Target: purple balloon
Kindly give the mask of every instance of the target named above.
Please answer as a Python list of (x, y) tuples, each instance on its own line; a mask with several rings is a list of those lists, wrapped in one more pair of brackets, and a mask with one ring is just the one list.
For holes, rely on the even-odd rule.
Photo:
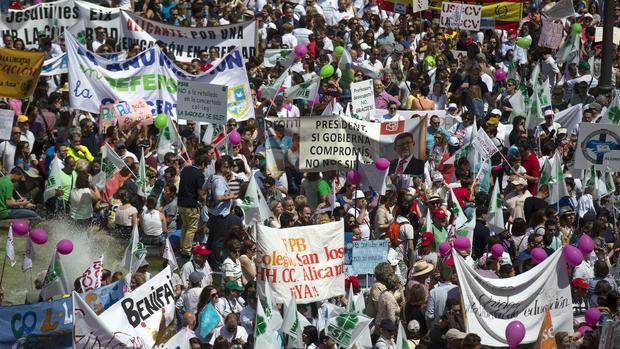
[(583, 255), (581, 251), (577, 248), (571, 245), (565, 245), (563, 248), (563, 254), (566, 261), (569, 265), (575, 267), (581, 264), (583, 260)]
[(41, 245), (45, 244), (48, 240), (48, 235), (44, 229), (40, 228), (36, 228), (30, 231), (30, 238), (33, 243)]
[(70, 240), (64, 239), (66, 240), (60, 240), (57, 244), (57, 250), (60, 254), (65, 255), (67, 255), (71, 253), (73, 249), (73, 244), (71, 240)]
[(536, 264), (538, 264), (545, 260), (548, 256), (546, 252), (543, 248), (535, 247), (537, 248), (532, 249), (531, 253), (531, 257), (532, 261)]
[(468, 250), (471, 246), (470, 240), (466, 237), (462, 236), (460, 236), (456, 238), (454, 242), (454, 246), (457, 251), (464, 251)]
[(390, 164), (389, 160), (388, 160), (385, 158), (382, 157), (375, 160), (375, 166), (377, 170), (382, 171), (383, 171), (389, 168)]
[(22, 236), (28, 234), (29, 228), (29, 224), (27, 221), (21, 220), (17, 220), (12, 223), (12, 225), (13, 233), (18, 236)]
[(592, 328), (588, 326), (584, 325), (580, 327), (579, 326), (578, 332), (583, 336), (585, 336), (587, 332), (592, 332)]
[(230, 144), (235, 145), (236, 145), (240, 144), (241, 140), (241, 135), (235, 130), (234, 130), (228, 134), (228, 136)]
[(440, 244), (438, 248), (438, 249), (441, 256), (448, 256), (450, 253), (452, 248), (449, 242), (445, 241), (441, 243)]
[(586, 234), (584, 234), (579, 238), (578, 243), (578, 247), (580, 251), (584, 254), (590, 254), (594, 249), (594, 242), (592, 238)]
[(294, 52), (297, 57), (302, 58), (307, 54), (307, 47), (303, 44), (299, 44), (294, 48)]
[(593, 326), (597, 324), (599, 322), (601, 315), (601, 313), (599, 309), (595, 307), (592, 307), (587, 310), (585, 314), (585, 321), (589, 326)]
[(497, 69), (495, 72), (495, 80), (498, 81), (503, 81), (506, 77), (507, 75), (505, 71), (501, 69)]
[(524, 337), (526, 331), (524, 326), (522, 322), (517, 320), (513, 320), (515, 321), (510, 322), (506, 328), (505, 333), (506, 339), (510, 348), (516, 348), (520, 344)]
[(494, 244), (491, 248), (491, 253), (493, 257), (497, 259), (501, 258), (504, 252), (504, 247), (500, 244)]
[(353, 170), (351, 170), (347, 172), (347, 176), (346, 177), (348, 182), (353, 185), (357, 185), (361, 183), (362, 179), (361, 173), (359, 171)]

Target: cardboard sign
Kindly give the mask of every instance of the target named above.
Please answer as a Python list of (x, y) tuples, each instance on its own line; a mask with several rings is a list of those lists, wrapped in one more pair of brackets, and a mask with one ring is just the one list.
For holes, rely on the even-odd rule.
[(374, 115), (375, 105), (373, 83), (372, 78), (367, 80), (351, 84), (351, 88), (352, 100), (351, 104), (353, 109), (352, 114), (354, 118), (367, 121)]
[(455, 29), (462, 29), (472, 31), (476, 31), (480, 30), (482, 10), (482, 6), (478, 5), (472, 5), (448, 2), (442, 2), (441, 7), (440, 26), (443, 27)]
[(0, 139), (5, 140), (9, 140), (11, 135), (12, 125), (13, 127), (14, 116), (15, 112), (10, 109), (0, 109)]
[(352, 251), (352, 274), (372, 274), (376, 265), (387, 260), (388, 250), (388, 240), (363, 240), (361, 241), (356, 241), (352, 242), (353, 246)]
[(178, 118), (222, 125), (226, 123), (227, 117), (227, 87), (208, 83), (193, 81), (178, 81), (177, 99), (178, 97), (177, 112)]
[(126, 102), (121, 102), (115, 105), (115, 111), (119, 127), (123, 129), (136, 125), (149, 125), (153, 123), (153, 115), (150, 110), (151, 110), (144, 99), (139, 99), (128, 103)]

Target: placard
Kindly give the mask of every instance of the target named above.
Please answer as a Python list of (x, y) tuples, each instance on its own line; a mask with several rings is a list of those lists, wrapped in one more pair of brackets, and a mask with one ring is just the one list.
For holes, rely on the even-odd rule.
[(372, 78), (361, 82), (351, 83), (351, 88), (352, 102), (351, 100), (352, 110), (352, 114), (354, 118), (367, 121), (374, 115), (375, 107), (374, 91)]
[(15, 111), (14, 110), (8, 109), (0, 109), (0, 139), (5, 140), (10, 140), (12, 128), (13, 127)]
[(352, 256), (352, 274), (372, 274), (376, 265), (387, 260), (388, 250), (388, 240), (362, 240), (360, 241), (353, 241)]
[(193, 81), (178, 81), (177, 98), (178, 98), (177, 111), (177, 117), (181, 119), (191, 120), (199, 122), (205, 122), (222, 125), (226, 123), (227, 117), (227, 87), (208, 83)]
[(455, 29), (461, 29), (471, 31), (480, 31), (482, 10), (482, 6), (456, 3), (450, 2), (442, 2), (441, 7), (440, 26), (443, 27)]
[(620, 170), (620, 126), (616, 125), (606, 124), (579, 123), (579, 134), (577, 146), (575, 153), (575, 169), (589, 169), (592, 165), (596, 170), (605, 171), (616, 171)]

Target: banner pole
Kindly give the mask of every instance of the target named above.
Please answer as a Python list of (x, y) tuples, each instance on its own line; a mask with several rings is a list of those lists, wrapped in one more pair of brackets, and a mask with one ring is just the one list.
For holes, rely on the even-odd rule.
[(0, 277), (0, 287), (1, 289), (2, 285), (4, 274), (6, 262), (6, 254), (5, 252), (5, 256), (3, 261), (1, 274)]

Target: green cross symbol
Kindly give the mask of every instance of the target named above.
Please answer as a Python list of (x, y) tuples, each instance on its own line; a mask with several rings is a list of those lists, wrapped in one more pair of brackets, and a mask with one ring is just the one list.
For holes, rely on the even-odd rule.
[(612, 107), (607, 111), (608, 117), (612, 122), (616, 123), (616, 124), (620, 122), (620, 108), (616, 107), (618, 106), (613, 106), (615, 107)]
[(351, 330), (355, 328), (358, 321), (358, 318), (356, 314), (351, 313), (348, 313), (340, 315), (336, 318), (337, 325), (346, 330)]
[(60, 261), (56, 260), (55, 260), (48, 270), (46, 276), (44, 280), (44, 284), (49, 284), (57, 279), (61, 273)]
[(295, 320), (291, 328), (291, 332), (294, 333), (296, 333), (299, 328), (299, 323), (298, 319), (295, 319)]
[(257, 314), (256, 319), (256, 326), (255, 324), (256, 330), (256, 337), (257, 337), (266, 333), (267, 329), (267, 324), (264, 317), (260, 315)]

